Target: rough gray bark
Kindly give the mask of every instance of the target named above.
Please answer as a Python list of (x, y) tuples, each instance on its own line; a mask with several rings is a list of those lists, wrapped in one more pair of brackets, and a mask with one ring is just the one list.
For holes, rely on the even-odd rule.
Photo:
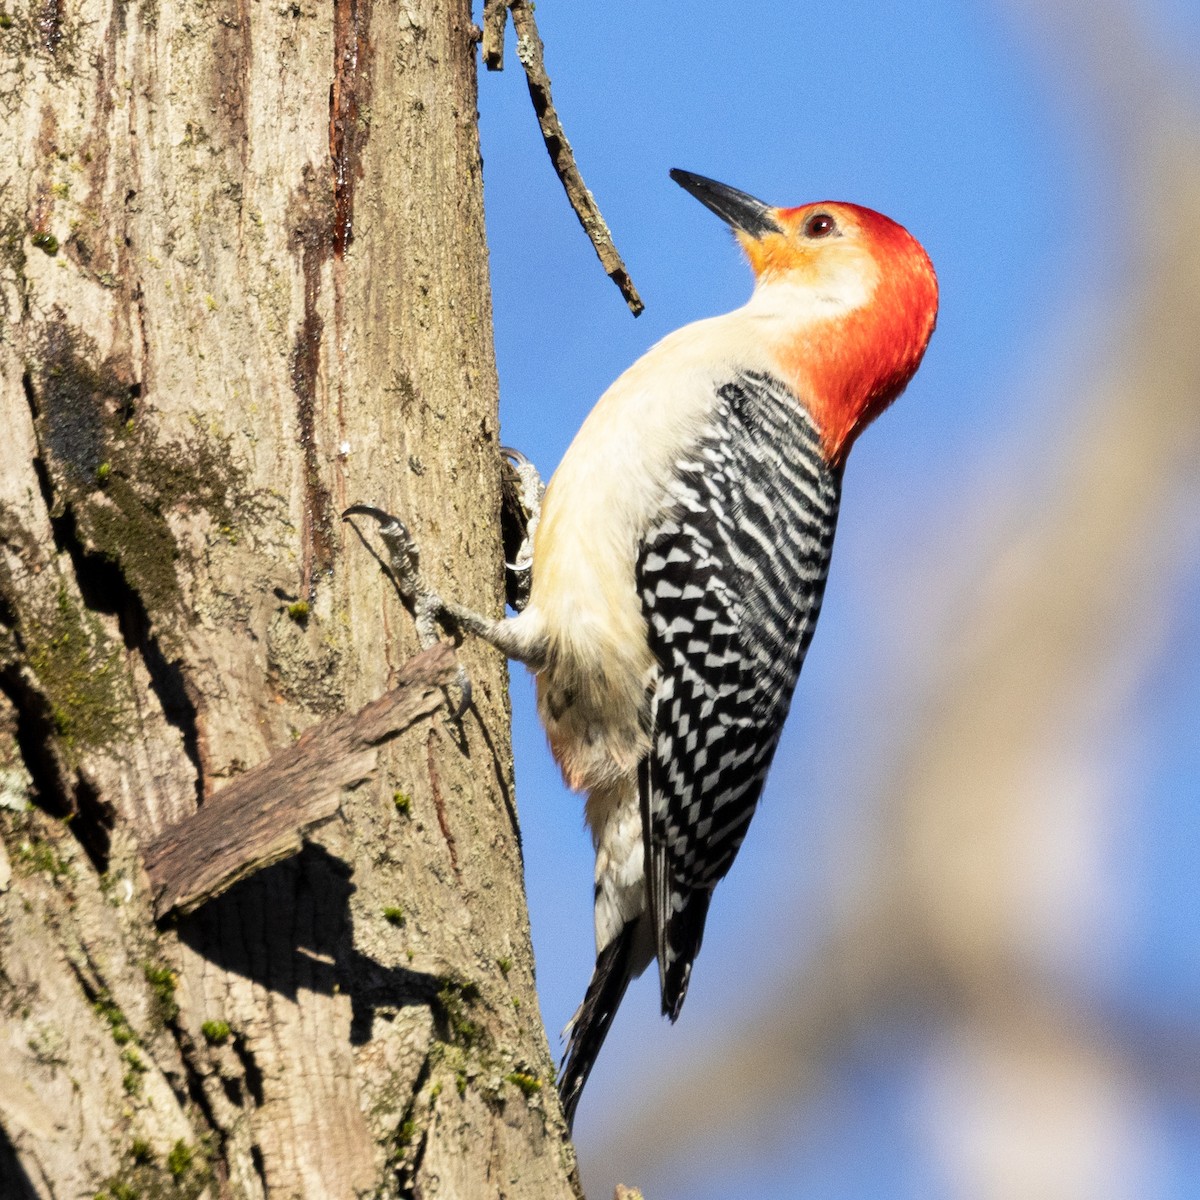
[(475, 34), (465, 2), (247, 4), (240, 0), (5, 0), (0, 16), (0, 401), (0, 1029), (0, 1190), (5, 1196), (564, 1197), (579, 1195), (534, 990), (512, 786), (504, 665), (490, 649), (462, 646), (477, 705), (458, 728), (436, 713), (380, 749), (378, 766), (296, 858), (272, 866), (174, 924), (156, 926), (140, 852), (150, 841), (320, 720), (378, 697), (416, 647), (409, 622), (372, 558), (336, 519), (344, 504), (366, 500), (409, 515), (431, 576), (444, 592), (495, 612), (501, 583), (496, 395), (475, 107)]

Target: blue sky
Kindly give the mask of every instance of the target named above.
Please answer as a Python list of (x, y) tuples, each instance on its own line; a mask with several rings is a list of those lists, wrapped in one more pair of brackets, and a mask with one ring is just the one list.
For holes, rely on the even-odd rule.
[[(1087, 354), (1086, 329), (1098, 296), (1118, 285), (1123, 265), (1107, 233), (1122, 200), (1111, 128), (1070, 83), (1018, 6), (967, 2), (719, 5), (579, 4), (542, 0), (537, 9), (557, 106), (586, 177), (647, 306), (634, 321), (576, 223), (544, 152), (510, 36), (505, 73), (480, 76), (480, 102), (504, 441), (525, 450), (548, 477), (595, 398), (628, 364), (671, 328), (742, 304), (751, 289), (749, 272), (723, 225), (667, 178), (671, 166), (711, 175), (778, 205), (842, 198), (887, 211), (923, 240), (940, 274), (941, 320), (923, 368), (905, 396), (859, 443), (850, 462), (829, 594), (771, 782), (739, 862), (718, 891), (688, 1006), (674, 1030), (659, 1020), (652, 980), (632, 987), (582, 1104), (577, 1129), (583, 1155), (624, 1088), (670, 1061), (670, 1043), (696, 1045), (756, 979), (770, 978), (782, 930), (792, 956), (803, 954), (805, 906), (819, 903), (831, 851), (855, 811), (855, 767), (829, 747), (844, 744), (863, 691), (903, 662), (895, 615), (937, 553), (969, 560), (964, 512), (986, 505), (989, 474), (1035, 458), (1056, 362)], [(1200, 672), (1200, 626), (1194, 616), (1178, 625), (1179, 653), (1159, 663), (1138, 694), (1140, 719), (1162, 733), (1137, 753), (1135, 821), (1123, 878), (1122, 954), (1108, 977), (1106, 1002), (1146, 1022), (1194, 1022), (1200, 998)], [(761, 1198), (946, 1196), (913, 1120), (921, 1056), (901, 1048), (923, 1036), (913, 1030), (853, 1048), (842, 1065), (833, 1120), (792, 1113), (805, 1137), (788, 1138), (788, 1118), (756, 1163), (727, 1178), (714, 1171), (655, 1182), (652, 1200), (743, 1194)], [(592, 965), (591, 853), (579, 799), (564, 791), (536, 721), (529, 680), (513, 672), (518, 791), (540, 992), (552, 1044), (582, 995)], [(1198, 1113), (1187, 1097), (1166, 1095), (1151, 1115), (1163, 1158), (1155, 1197), (1200, 1197)], [(1138, 13), (1166, 60), (1195, 79), (1200, 58), (1200, 11), (1187, 0), (1158, 0)], [(1200, 613), (1200, 571), (1192, 569), (1170, 611)], [(611, 1193), (611, 1180), (597, 1176), (594, 1195)]]

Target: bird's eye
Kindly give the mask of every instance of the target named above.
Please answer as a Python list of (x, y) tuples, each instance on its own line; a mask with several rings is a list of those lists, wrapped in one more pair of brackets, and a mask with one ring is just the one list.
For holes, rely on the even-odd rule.
[(836, 232), (837, 226), (833, 217), (827, 213), (815, 213), (805, 222), (804, 229), (805, 235), (811, 238), (821, 238), (826, 237)]

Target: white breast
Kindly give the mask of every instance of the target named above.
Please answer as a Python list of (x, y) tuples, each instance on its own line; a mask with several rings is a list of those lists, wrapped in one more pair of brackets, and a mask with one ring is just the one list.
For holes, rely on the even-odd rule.
[(592, 789), (631, 775), (647, 747), (640, 719), (654, 663), (647, 645), (645, 621), (634, 583), (639, 542), (661, 507), (676, 465), (710, 417), (717, 388), (737, 371), (771, 369), (754, 318), (744, 309), (682, 328), (659, 342), (609, 388), (586, 419), (547, 488), (535, 541), (531, 601), (522, 619), (535, 627), (547, 646), (547, 666), (538, 676), (540, 709), (552, 745), (570, 787)]

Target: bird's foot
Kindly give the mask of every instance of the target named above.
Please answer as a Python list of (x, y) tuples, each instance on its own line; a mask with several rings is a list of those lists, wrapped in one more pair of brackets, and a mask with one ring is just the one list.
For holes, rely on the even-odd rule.
[(422, 649), (429, 649), (437, 640), (437, 620), (445, 611), (445, 605), (438, 594), (427, 584), (420, 571), (420, 553), (415, 541), (408, 529), (400, 519), (377, 507), (366, 505), (353, 505), (342, 513), (344, 520), (357, 516), (369, 516), (377, 522), (379, 536), (387, 552), (389, 568), (403, 599), (413, 610), (419, 643)]
[[(360, 504), (349, 507), (342, 513), (343, 521), (359, 515), (370, 517), (378, 523), (379, 536), (387, 552), (389, 569), (402, 597), (412, 610), (419, 644), (422, 649), (429, 649), (438, 641), (438, 623), (446, 619), (455, 623), (455, 613), (426, 581), (420, 570), (420, 554), (416, 543), (407, 527), (400, 519), (378, 507)], [(451, 718), (458, 721), (471, 703), (471, 681), (464, 667), (459, 664), (456, 682), (462, 696)]]

